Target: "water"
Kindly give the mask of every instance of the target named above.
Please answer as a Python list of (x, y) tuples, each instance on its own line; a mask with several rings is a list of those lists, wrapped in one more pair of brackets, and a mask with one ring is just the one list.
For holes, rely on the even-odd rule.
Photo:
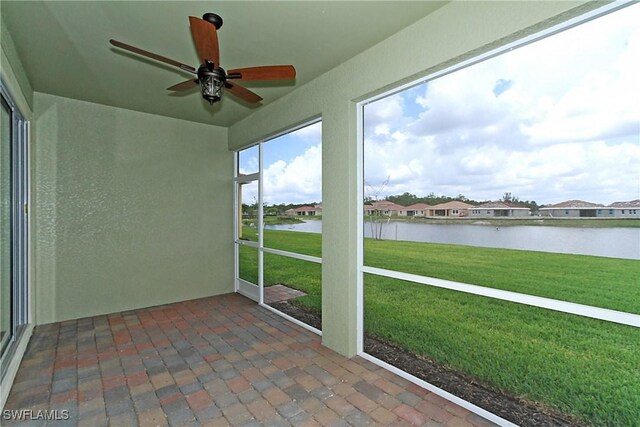
[[(487, 247), (587, 255), (640, 260), (640, 228), (613, 227), (609, 228), (583, 228), (544, 226), (517, 226), (499, 227), (488, 225), (452, 224), (433, 224), (398, 222), (392, 222), (384, 225), (382, 238), (386, 240), (396, 240), (454, 244)], [(322, 229), (322, 220), (313, 220), (298, 224), (272, 225), (264, 227), (268, 229), (320, 233)], [(365, 237), (372, 237), (371, 223), (365, 222)]]

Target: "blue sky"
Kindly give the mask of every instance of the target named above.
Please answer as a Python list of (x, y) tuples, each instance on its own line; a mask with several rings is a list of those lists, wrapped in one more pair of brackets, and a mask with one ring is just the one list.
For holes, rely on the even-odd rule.
[[(389, 182), (380, 196), (408, 192), (421, 196), (431, 193), (452, 196), (460, 194), (479, 200), (497, 200), (508, 191), (524, 200), (534, 200), (541, 204), (580, 199), (604, 204), (640, 198), (640, 38), (640, 5), (633, 5), (552, 36), (369, 104), (365, 108), (365, 196), (389, 178)], [(307, 203), (321, 200), (321, 125), (318, 123), (264, 143), (264, 202), (269, 203)], [(244, 173), (257, 172), (257, 146), (240, 155), (240, 170)]]

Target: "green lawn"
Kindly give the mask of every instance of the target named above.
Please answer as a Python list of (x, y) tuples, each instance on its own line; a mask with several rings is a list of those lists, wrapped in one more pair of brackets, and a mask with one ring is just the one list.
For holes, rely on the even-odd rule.
[(479, 379), (507, 393), (543, 403), (579, 417), (589, 424), (608, 426), (636, 426), (640, 416), (640, 329), (513, 303), (381, 277), (366, 275), (364, 321), (366, 332), (395, 343), (417, 354), (422, 354)]
[[(413, 352), (425, 355), (512, 394), (541, 402), (577, 416), (594, 425), (633, 426), (640, 420), (640, 329), (508, 302), (371, 275), (365, 275), (365, 329), (367, 333), (392, 341)], [(505, 289), (638, 313), (640, 309), (640, 262), (616, 259), (423, 243), (367, 240), (365, 244), (365, 260), (367, 265)], [(320, 265), (265, 253), (265, 285), (282, 282), (309, 294), (296, 302), (316, 311), (321, 311)], [(269, 247), (320, 257), (320, 234), (266, 230), (265, 241)], [(241, 248), (241, 268), (246, 271), (255, 271), (256, 249)]]
[(640, 313), (640, 262), (636, 260), (617, 259), (600, 257), (490, 248), (482, 248), (459, 245), (373, 240), (366, 239), (365, 244), (365, 265), (489, 287), (634, 313)]

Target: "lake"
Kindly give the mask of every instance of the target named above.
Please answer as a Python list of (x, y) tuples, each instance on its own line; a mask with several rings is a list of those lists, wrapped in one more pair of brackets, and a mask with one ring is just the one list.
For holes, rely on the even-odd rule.
[[(511, 226), (499, 227), (487, 225), (455, 224), (433, 224), (398, 222), (393, 222), (384, 225), (382, 236), (384, 240), (396, 240), (466, 245), (484, 247), (514, 249), (620, 258), (640, 260), (640, 228), (613, 227), (609, 228), (584, 228), (545, 226)], [(322, 220), (311, 220), (300, 224), (270, 225), (264, 227), (267, 229), (320, 233), (322, 229)], [(365, 222), (365, 237), (372, 237), (372, 223)]]

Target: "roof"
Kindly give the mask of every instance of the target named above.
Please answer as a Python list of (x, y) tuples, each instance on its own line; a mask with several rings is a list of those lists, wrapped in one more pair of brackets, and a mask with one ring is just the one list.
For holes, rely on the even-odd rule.
[(406, 207), (407, 210), (420, 210), (429, 209), (433, 206), (423, 203), (417, 203)]
[(620, 202), (615, 202), (610, 204), (609, 207), (618, 208), (640, 208), (640, 198), (635, 200)]
[(375, 209), (394, 210), (406, 210), (406, 206), (399, 205), (389, 201), (384, 200), (382, 201), (377, 201), (372, 204)]
[(582, 208), (601, 208), (605, 205), (593, 203), (580, 200), (570, 200), (551, 205), (549, 205), (541, 209), (561, 209)]
[(515, 206), (509, 203), (500, 201), (497, 201), (493, 202), (488, 202), (477, 206), (477, 208), (492, 209), (515, 209), (530, 210), (529, 208), (525, 207)]
[(321, 211), (322, 209), (321, 207), (303, 206), (293, 209), (294, 211), (298, 212), (317, 211)]
[(474, 208), (475, 206), (470, 204), (458, 201), (452, 201), (440, 204), (439, 204), (432, 207), (434, 209), (442, 209), (446, 210), (451, 209), (463, 209)]

